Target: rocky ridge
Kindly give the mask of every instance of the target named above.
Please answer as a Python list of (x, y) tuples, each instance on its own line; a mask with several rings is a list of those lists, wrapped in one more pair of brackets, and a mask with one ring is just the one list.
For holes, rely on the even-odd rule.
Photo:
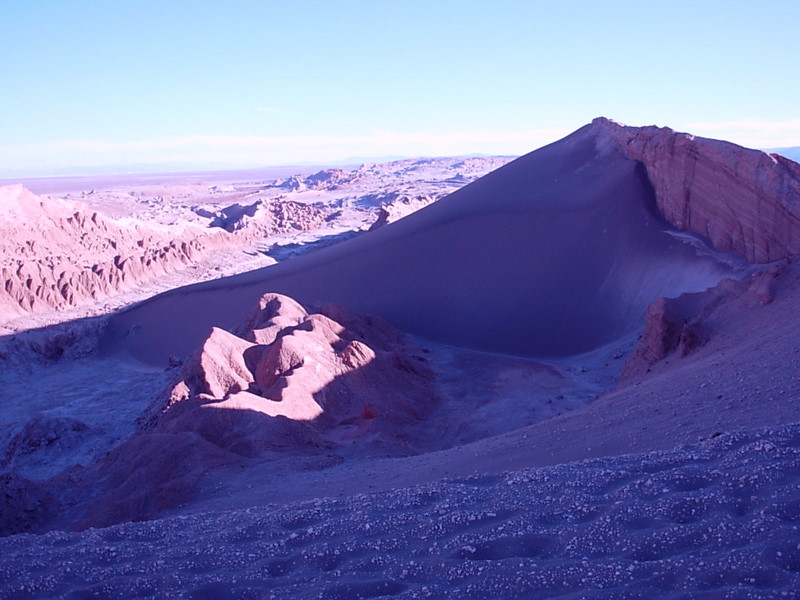
[(671, 224), (680, 229), (693, 231), (707, 238), (718, 249), (738, 255), (753, 263), (769, 263), (800, 252), (800, 165), (782, 156), (742, 147), (729, 142), (698, 137), (663, 127), (629, 127), (601, 117), (592, 122), (591, 127), (598, 132), (597, 145), (601, 152), (617, 148), (629, 158), (643, 163), (655, 192), (658, 209)]
[(223, 233), (195, 231), (187, 228), (176, 231), (148, 226), (134, 221), (111, 220), (80, 202), (57, 199), (45, 199), (33, 194), (20, 185), (0, 187), (0, 261), (0, 318), (10, 318), (23, 313), (57, 309), (89, 303), (138, 285), (157, 276), (195, 263), (213, 248), (226, 244)]

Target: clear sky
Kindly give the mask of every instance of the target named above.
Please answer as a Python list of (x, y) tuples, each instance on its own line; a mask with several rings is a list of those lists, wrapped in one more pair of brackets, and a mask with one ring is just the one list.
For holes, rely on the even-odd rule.
[(524, 0), (259, 0), (0, 0), (0, 75), (0, 176), (97, 165), (234, 166), (297, 164), (365, 157), (465, 154), (521, 154), (556, 139), (601, 115), (633, 125), (657, 124), (757, 147), (800, 146), (800, 0), (675, 0), (653, 3), (639, 1)]

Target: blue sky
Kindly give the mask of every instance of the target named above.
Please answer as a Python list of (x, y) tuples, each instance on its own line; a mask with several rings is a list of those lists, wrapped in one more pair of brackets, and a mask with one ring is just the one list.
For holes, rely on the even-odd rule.
[(797, 0), (629, 2), (471, 0), (263, 1), (0, 0), (0, 69), (3, 85), (0, 101), (0, 174), (45, 173), (64, 167), (143, 164), (252, 166), (334, 161), (350, 157), (436, 155), (472, 153), (520, 154), (555, 140), (601, 114), (632, 125), (657, 124), (757, 147), (800, 146), (800, 34), (800, 4)]

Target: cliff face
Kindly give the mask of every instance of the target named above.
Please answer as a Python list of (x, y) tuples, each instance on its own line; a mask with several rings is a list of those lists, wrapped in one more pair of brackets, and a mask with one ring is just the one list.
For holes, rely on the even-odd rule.
[(755, 263), (771, 262), (800, 252), (800, 165), (782, 156), (745, 148), (728, 142), (702, 138), (660, 127), (628, 127), (603, 118), (592, 121), (592, 129), (597, 131), (598, 150), (619, 149), (629, 158), (643, 163), (655, 191), (658, 208), (668, 221), (678, 228), (695, 232), (708, 238), (718, 249), (733, 253)]

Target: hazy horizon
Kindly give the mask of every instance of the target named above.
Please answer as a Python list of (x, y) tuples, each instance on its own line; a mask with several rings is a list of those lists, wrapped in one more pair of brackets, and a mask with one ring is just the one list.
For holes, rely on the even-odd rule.
[(13, 3), (4, 9), (6, 51), (0, 58), (6, 92), (0, 98), (0, 114), (7, 116), (0, 132), (0, 177), (27, 176), (150, 165), (155, 170), (195, 170), (302, 164), (334, 164), (350, 157), (488, 155), (521, 155), (558, 139), (601, 115), (631, 125), (659, 125), (757, 148), (800, 147), (800, 83), (792, 75), (800, 45), (794, 24), (800, 20), (800, 4), (782, 0), (756, 5), (746, 2), (677, 2), (655, 8), (624, 0), (608, 7), (585, 1), (546, 5), (508, 0), (487, 7), (483, 2), (408, 2), (398, 5), (349, 0), (335, 4), (308, 0), (289, 5), (238, 0), (230, 3), (196, 2), (190, 7), (152, 2), (90, 2)]

